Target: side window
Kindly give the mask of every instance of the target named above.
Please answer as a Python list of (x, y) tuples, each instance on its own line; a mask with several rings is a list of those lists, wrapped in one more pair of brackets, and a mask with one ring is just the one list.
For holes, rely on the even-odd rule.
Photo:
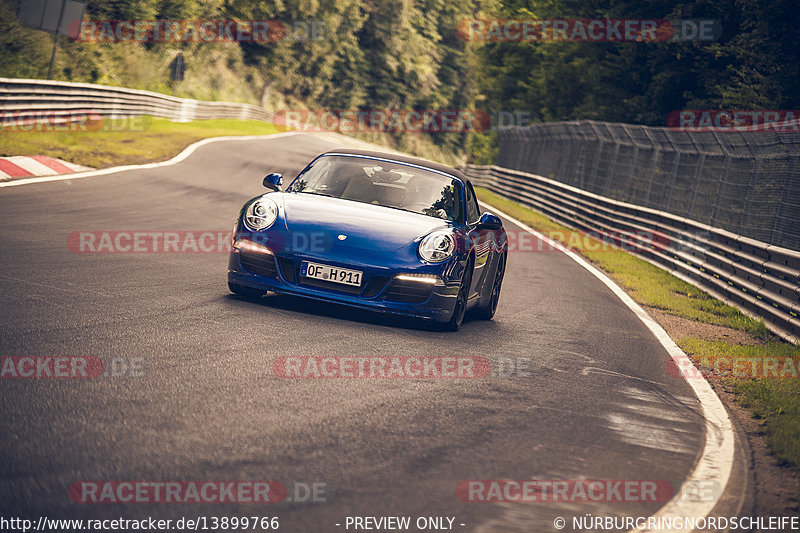
[(466, 211), (467, 224), (471, 224), (476, 223), (479, 219), (480, 215), (480, 211), (477, 202), (474, 191), (471, 183), (467, 182), (466, 193), (467, 200)]

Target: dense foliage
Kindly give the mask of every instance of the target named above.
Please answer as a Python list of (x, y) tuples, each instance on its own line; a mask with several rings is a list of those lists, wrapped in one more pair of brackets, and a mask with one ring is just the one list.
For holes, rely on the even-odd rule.
[(539, 121), (588, 119), (664, 126), (668, 113), (682, 109), (796, 109), (800, 99), (800, 13), (795, 0), (699, 0), (692, 2), (676, 2), (669, 0), (556, 0), (541, 2), (504, 0), (499, 16), (509, 18), (625, 18), (714, 19), (721, 25), (722, 33), (713, 41), (599, 43), (595, 42), (489, 43), (478, 51), (483, 93), (492, 105), (504, 108), (530, 110)]
[[(89, 0), (86, 20), (216, 19), (281, 20), (292, 24), (317, 22), (323, 26), (322, 38), (289, 38), (269, 43), (126, 43), (103, 44), (63, 41), (54, 78), (121, 85), (170, 92), (167, 65), (178, 50), (185, 54), (189, 68), (178, 94), (197, 98), (248, 101), (275, 109), (318, 108), (353, 109), (479, 109), (491, 113), (522, 111), (533, 121), (588, 119), (662, 125), (671, 111), (682, 109), (793, 109), (800, 103), (800, 13), (794, 0), (698, 0), (690, 2), (663, 0), (334, 0), (276, 0), (268, 3), (249, 0)], [(466, 19), (638, 18), (715, 19), (722, 25), (722, 35), (710, 42), (479, 42), (462, 40), (456, 28)], [(18, 26), (10, 6), (0, 3), (0, 76), (45, 77), (52, 37)], [(468, 146), (482, 159), (490, 158), (494, 146), (490, 135), (431, 134), (436, 145), (458, 153)]]

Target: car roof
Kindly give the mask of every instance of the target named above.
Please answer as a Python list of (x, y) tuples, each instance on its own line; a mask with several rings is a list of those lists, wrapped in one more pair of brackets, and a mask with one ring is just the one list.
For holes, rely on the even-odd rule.
[(442, 164), (418, 158), (402, 155), (377, 151), (353, 149), (338, 149), (328, 151), (320, 155), (333, 155), (337, 154), (346, 155), (352, 155), (373, 158), (377, 158), (409, 164), (431, 169), (439, 172), (448, 174), (457, 178), (466, 184), (467, 180), (466, 176), (458, 170), (452, 167)]

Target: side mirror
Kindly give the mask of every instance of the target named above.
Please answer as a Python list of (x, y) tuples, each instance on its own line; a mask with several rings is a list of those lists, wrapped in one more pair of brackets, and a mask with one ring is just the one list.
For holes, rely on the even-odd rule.
[(266, 188), (277, 191), (281, 191), (282, 181), (282, 174), (276, 173), (269, 173), (263, 180), (263, 186)]
[(477, 229), (488, 230), (497, 230), (502, 229), (503, 226), (500, 218), (492, 213), (488, 212), (482, 213), (482, 215), (477, 225)]

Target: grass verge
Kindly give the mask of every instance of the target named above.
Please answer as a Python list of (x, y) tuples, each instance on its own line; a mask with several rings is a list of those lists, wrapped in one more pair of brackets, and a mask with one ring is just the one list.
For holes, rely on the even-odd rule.
[[(724, 378), (725, 385), (733, 392), (738, 403), (752, 412), (753, 417), (761, 421), (764, 428), (768, 447), (780, 463), (800, 467), (800, 382), (797, 365), (800, 360), (800, 347), (783, 342), (773, 342), (754, 346), (732, 345), (723, 342), (689, 338), (678, 340), (679, 346), (694, 360), (715, 360), (738, 361), (741, 365), (738, 373), (741, 377)], [(760, 362), (762, 368), (766, 361), (779, 362), (773, 369), (772, 374), (780, 377), (756, 379), (742, 377), (752, 374), (753, 367), (758, 375), (759, 364), (754, 361)], [(724, 370), (733, 373), (734, 367), (723, 364)]]
[[(743, 331), (754, 338), (756, 344), (746, 346), (703, 338), (683, 337), (674, 339), (685, 352), (697, 363), (706, 358), (724, 357), (741, 359), (794, 358), (795, 366), (800, 359), (800, 346), (788, 344), (769, 332), (762, 321), (757, 321), (743, 314), (739, 310), (716, 299), (699, 289), (679, 279), (632, 254), (570, 229), (529, 208), (482, 188), (475, 188), (480, 199), (581, 254), (608, 274), (640, 304), (659, 309), (665, 313), (694, 321)], [(780, 378), (750, 378), (710, 376), (711, 380), (718, 380), (733, 391), (737, 402), (751, 411), (754, 417), (762, 421), (769, 449), (780, 463), (800, 469), (800, 380), (795, 377)]]
[(171, 158), (195, 141), (210, 137), (240, 135), (264, 135), (285, 131), (284, 127), (253, 120), (218, 119), (179, 123), (163, 118), (145, 116), (132, 119), (105, 120), (96, 130), (92, 127), (63, 131), (14, 131), (0, 130), (0, 156), (29, 155), (43, 154), (78, 164), (96, 168), (103, 168), (121, 165), (147, 163)]
[[(146, 116), (129, 119), (106, 120), (100, 129), (94, 130), (90, 127), (72, 131), (14, 131), (0, 127), (0, 157), (19, 155), (46, 155), (93, 168), (104, 168), (121, 165), (145, 163), (167, 159), (176, 155), (191, 143), (204, 138), (237, 135), (265, 135), (288, 130), (283, 126), (251, 120), (214, 119), (182, 123), (171, 122), (167, 119)], [(357, 134), (354, 138), (390, 147), (428, 159), (456, 166), (464, 164), (458, 155), (449, 152), (422, 135), (407, 135), (402, 137), (400, 142), (386, 133)], [(65, 127), (79, 128), (74, 125)]]

